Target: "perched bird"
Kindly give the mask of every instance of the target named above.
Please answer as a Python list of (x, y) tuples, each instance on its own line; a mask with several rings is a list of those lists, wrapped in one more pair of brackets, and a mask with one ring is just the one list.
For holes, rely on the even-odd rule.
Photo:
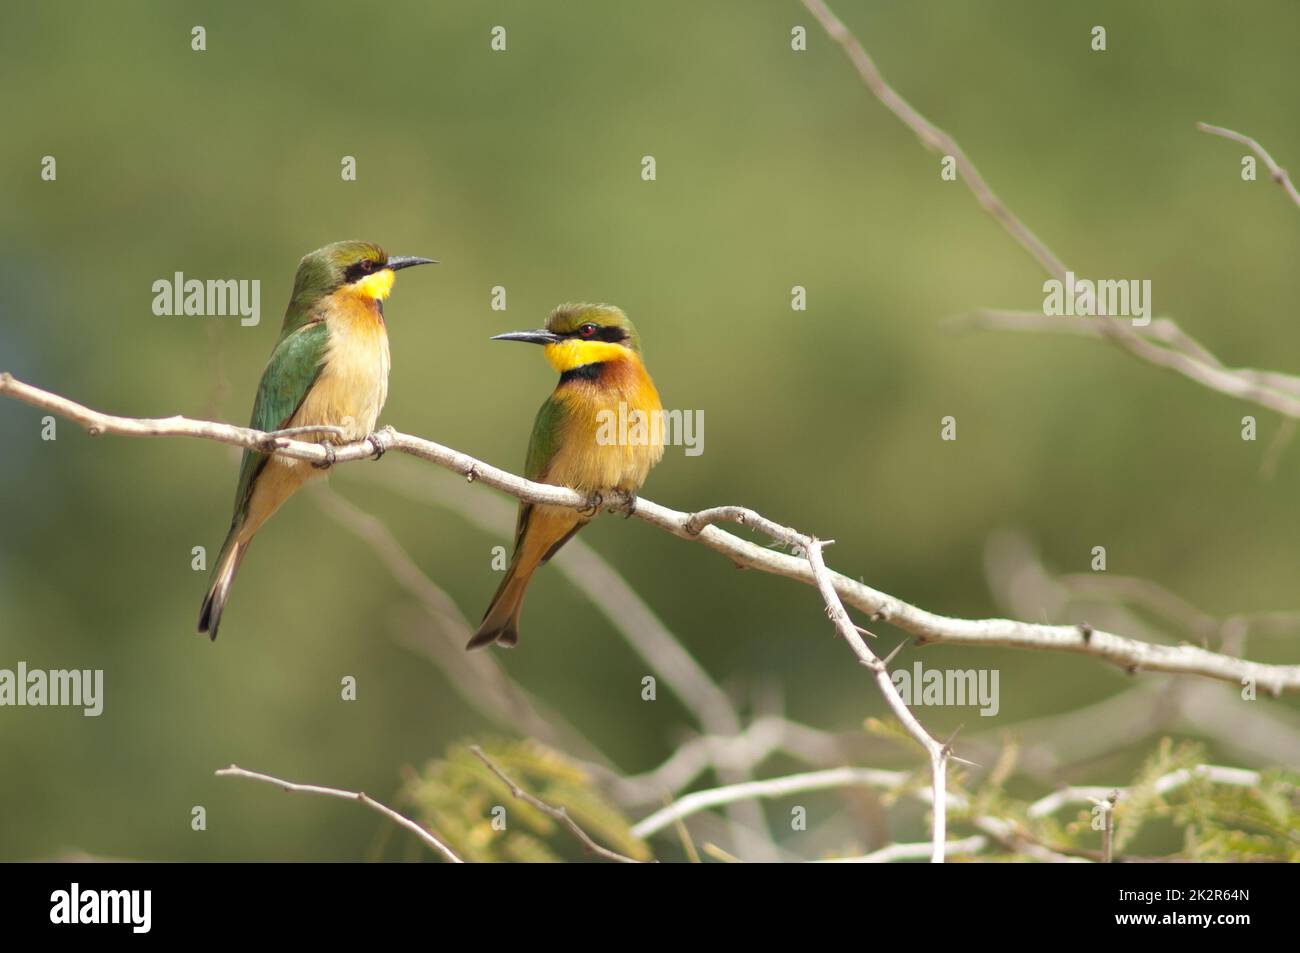
[(566, 507), (522, 503), (519, 509), (512, 560), (476, 634), (468, 641), (467, 650), (498, 642), (507, 647), (517, 644), (521, 606), (531, 575), (594, 516), (604, 498), (617, 494), (630, 502), (664, 452), (660, 397), (642, 361), (638, 334), (622, 310), (605, 304), (565, 304), (551, 313), (543, 329), (497, 335), (493, 339), (542, 344), (547, 361), (561, 374), (557, 387), (538, 411), (527, 453), (524, 473), (529, 480), (570, 487), (587, 496), (592, 505), (585, 512)]
[[(334, 242), (305, 256), (299, 264), (279, 338), (260, 381), (249, 426), (262, 431), (325, 425), (340, 427), (343, 434), (306, 434), (301, 438), (329, 444), (349, 442), (370, 437), (387, 394), (390, 357), (382, 303), (392, 290), (397, 269), (435, 262), (426, 258), (389, 256), (375, 244), (357, 241)], [(232, 582), (256, 532), (297, 488), (329, 466), (247, 450), (242, 459), (231, 526), (216, 563), (198, 621), (198, 631), (215, 639)]]

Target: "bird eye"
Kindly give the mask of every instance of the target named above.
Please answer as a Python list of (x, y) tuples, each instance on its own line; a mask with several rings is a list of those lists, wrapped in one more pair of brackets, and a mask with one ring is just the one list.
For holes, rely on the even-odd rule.
[(579, 334), (584, 338), (590, 338), (597, 332), (597, 326), (590, 323), (582, 325), (579, 329)]

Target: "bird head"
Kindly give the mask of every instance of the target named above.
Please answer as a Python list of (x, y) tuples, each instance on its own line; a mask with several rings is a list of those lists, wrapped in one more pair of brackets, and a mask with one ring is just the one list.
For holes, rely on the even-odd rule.
[(550, 314), (543, 328), (531, 331), (512, 332), (494, 336), (492, 340), (507, 340), (541, 344), (548, 362), (561, 373), (581, 366), (640, 357), (639, 337), (634, 326), (621, 309), (610, 304), (563, 304)]
[(395, 280), (395, 271), (415, 265), (437, 263), (430, 259), (406, 256), (390, 256), (378, 245), (361, 241), (344, 241), (327, 245), (304, 256), (298, 267), (291, 302), (291, 309), (308, 309), (322, 299), (341, 292), (367, 301), (382, 301), (390, 294)]

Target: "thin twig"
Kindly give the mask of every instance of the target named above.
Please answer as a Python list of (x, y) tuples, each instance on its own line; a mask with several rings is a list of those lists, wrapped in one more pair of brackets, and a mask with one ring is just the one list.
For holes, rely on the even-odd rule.
[(288, 792), (316, 794), (359, 802), (415, 834), (430, 847), (450, 862), (457, 863), (464, 862), (452, 849), (430, 830), (360, 791), (349, 791), (315, 785), (294, 783), (268, 775), (246, 770), (233, 764), (226, 768), (217, 770), (215, 775), (226, 777), (240, 777), (263, 782), (277, 786)]
[(1112, 790), (1106, 797), (1098, 799), (1094, 802), (1102, 811), (1104, 816), (1104, 822), (1101, 857), (1103, 863), (1111, 863), (1113, 859), (1114, 847), (1114, 808), (1119, 796), (1118, 790)]
[(553, 806), (536, 797), (518, 785), (509, 777), (476, 745), (470, 745), (471, 752), (501, 780), (510, 790), (514, 797), (521, 800), (554, 819), (571, 832), (588, 851), (610, 861), (631, 864), (642, 862), (604, 847), (591, 838), (572, 818), (564, 806)]
[(1285, 170), (1276, 162), (1268, 151), (1253, 137), (1222, 127), (1212, 125), (1202, 122), (1197, 122), (1197, 130), (1231, 140), (1248, 147), (1263, 161), (1273, 181), (1280, 185), (1295, 204), (1300, 208), (1300, 193)]

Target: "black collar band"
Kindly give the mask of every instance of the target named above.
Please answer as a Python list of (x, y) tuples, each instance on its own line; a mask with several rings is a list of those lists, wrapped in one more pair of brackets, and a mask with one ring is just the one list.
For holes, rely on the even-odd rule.
[(597, 380), (601, 375), (606, 362), (594, 362), (575, 367), (561, 373), (560, 382), (562, 384), (577, 380)]

